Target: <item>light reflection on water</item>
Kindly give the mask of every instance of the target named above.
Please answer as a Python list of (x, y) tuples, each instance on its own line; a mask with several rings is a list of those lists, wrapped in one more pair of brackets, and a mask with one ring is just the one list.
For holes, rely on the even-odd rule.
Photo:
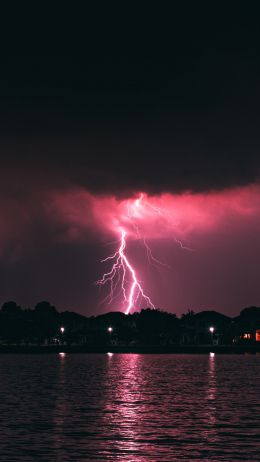
[(259, 461), (260, 393), (260, 356), (137, 355), (133, 354), (95, 355), (48, 355), (44, 356), (0, 355), (0, 392), (2, 398), (0, 402), (0, 460), (5, 462), (17, 460), (28, 461), (121, 461), (135, 462), (196, 460), (221, 461)]

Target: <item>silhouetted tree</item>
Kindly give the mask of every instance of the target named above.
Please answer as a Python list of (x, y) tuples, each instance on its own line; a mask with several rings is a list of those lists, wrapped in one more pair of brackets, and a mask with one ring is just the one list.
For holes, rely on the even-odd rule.
[(36, 336), (38, 339), (39, 343), (48, 342), (59, 333), (59, 314), (54, 306), (47, 301), (43, 301), (38, 303), (35, 307), (35, 324)]
[[(28, 343), (39, 344), (47, 342), (60, 341), (61, 337), (60, 327), (65, 326), (65, 333), (61, 335), (64, 342), (81, 344), (85, 343), (91, 346), (118, 345), (129, 345), (133, 344), (146, 345), (199, 344), (212, 342), (212, 337), (209, 331), (210, 326), (215, 327), (214, 340), (227, 344), (232, 344), (235, 339), (240, 339), (242, 333), (247, 331), (252, 333), (252, 339), (255, 339), (255, 330), (260, 328), (260, 308), (254, 306), (243, 309), (238, 317), (233, 319), (215, 311), (204, 311), (196, 313), (190, 310), (178, 319), (175, 314), (165, 312), (158, 309), (145, 309), (129, 315), (119, 312), (111, 312), (101, 315), (88, 318), (79, 314), (69, 311), (61, 313), (48, 301), (41, 301), (36, 305), (34, 310), (29, 309), (23, 310), (15, 301), (9, 301), (4, 303), (0, 311), (0, 342), (10, 344)], [(107, 331), (109, 326), (113, 328), (112, 332)]]
[(260, 307), (252, 306), (246, 308), (242, 310), (241, 311), (239, 316), (235, 318), (235, 323), (237, 327), (239, 333), (246, 331), (244, 330), (253, 331), (256, 329), (260, 329)]
[(0, 324), (0, 335), (3, 341), (7, 343), (21, 343), (24, 333), (24, 321), (23, 312), (20, 306), (19, 306), (13, 301), (9, 301), (4, 303), (1, 309)]
[(57, 309), (47, 301), (42, 301), (38, 303), (37, 303), (35, 307), (35, 312), (38, 314), (46, 316), (56, 316), (57, 314)]
[(141, 310), (140, 315), (136, 317), (136, 324), (140, 343), (159, 345), (158, 344), (174, 343), (177, 342), (179, 321), (174, 313), (172, 314), (155, 309), (149, 309)]
[(22, 310), (20, 306), (18, 306), (16, 302), (12, 301), (7, 301), (9, 302), (5, 302), (2, 306), (1, 311), (6, 314), (12, 315), (16, 316), (14, 315), (20, 314)]

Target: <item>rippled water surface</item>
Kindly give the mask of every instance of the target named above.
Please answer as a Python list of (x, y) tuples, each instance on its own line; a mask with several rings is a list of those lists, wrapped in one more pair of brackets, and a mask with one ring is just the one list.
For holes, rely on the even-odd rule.
[(144, 355), (130, 354), (94, 355), (45, 355), (4, 355), (0, 356), (0, 458), (2, 462), (13, 461), (122, 461), (136, 462), (153, 461), (168, 462), (187, 460), (224, 461), (232, 462), (240, 460), (260, 461), (260, 356), (250, 356)]

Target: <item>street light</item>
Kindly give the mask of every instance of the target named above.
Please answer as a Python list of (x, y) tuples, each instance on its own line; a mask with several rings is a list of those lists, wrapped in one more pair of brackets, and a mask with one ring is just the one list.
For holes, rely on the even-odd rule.
[(65, 330), (66, 329), (62, 326), (61, 328), (60, 326), (60, 330), (61, 334), (63, 334)]
[(209, 327), (209, 331), (211, 334), (211, 342), (213, 345), (213, 335), (215, 330), (216, 329), (212, 326)]
[(110, 325), (107, 329), (108, 335), (109, 333), (109, 343), (111, 346), (112, 342), (112, 338), (111, 340), (113, 329)]

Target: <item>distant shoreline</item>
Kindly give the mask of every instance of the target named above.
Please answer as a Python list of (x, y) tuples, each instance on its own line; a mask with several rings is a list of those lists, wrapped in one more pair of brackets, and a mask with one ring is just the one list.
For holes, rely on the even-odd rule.
[(62, 352), (71, 354), (82, 353), (91, 353), (95, 354), (112, 352), (110, 353), (147, 354), (207, 354), (211, 353), (222, 354), (253, 354), (260, 353), (260, 345), (256, 345), (251, 345), (209, 345), (161, 346), (111, 346), (109, 345), (97, 347), (84, 345), (79, 346), (75, 345), (57, 345), (40, 346), (24, 345), (0, 345), (0, 354), (58, 354)]

